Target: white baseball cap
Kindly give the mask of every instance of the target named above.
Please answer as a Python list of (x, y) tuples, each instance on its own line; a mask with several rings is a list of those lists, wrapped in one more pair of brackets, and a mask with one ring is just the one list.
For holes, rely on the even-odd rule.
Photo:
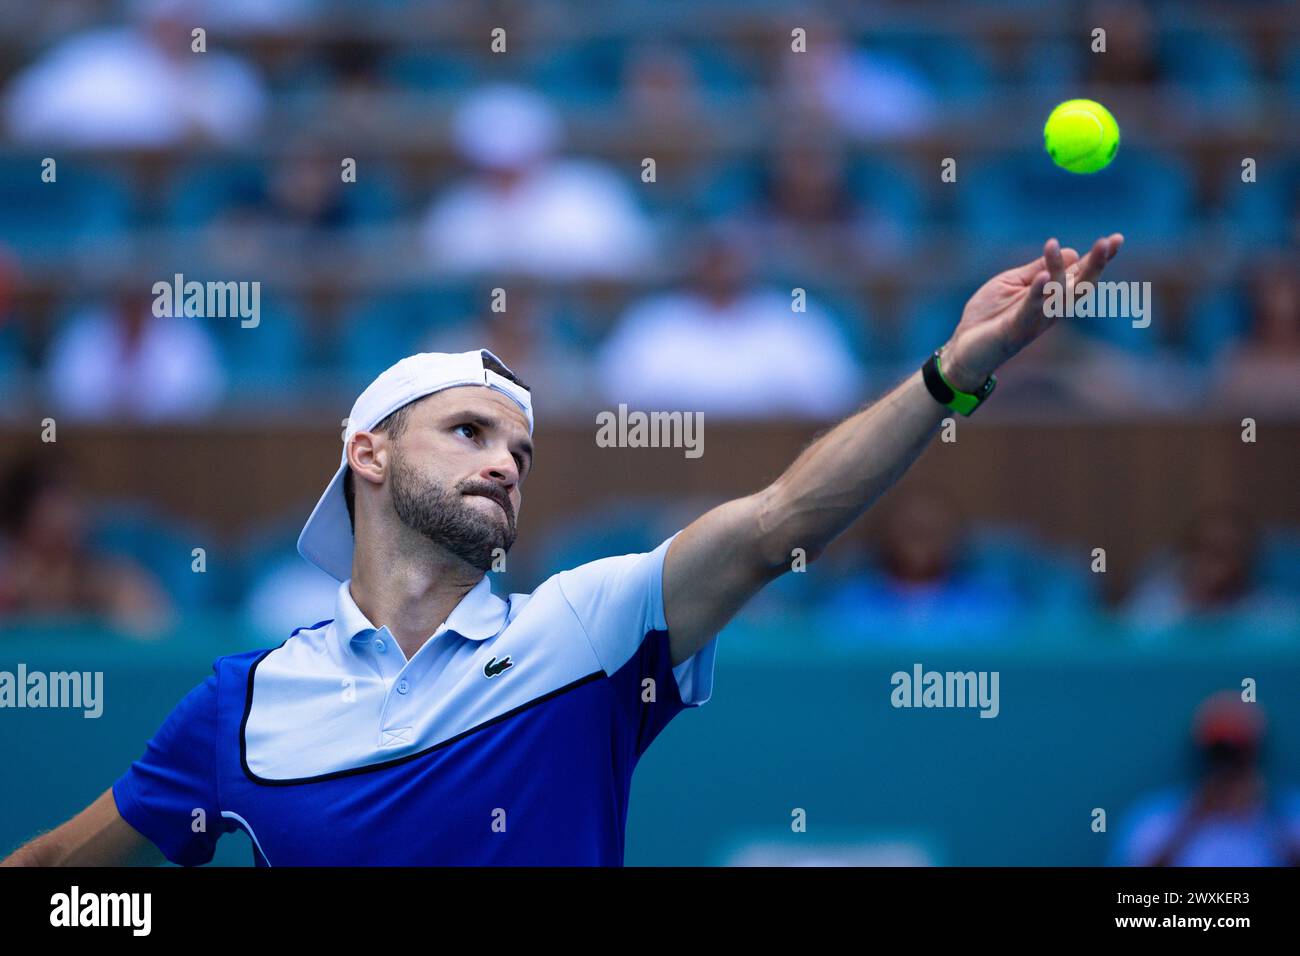
[(348, 419), (340, 465), (309, 517), (298, 539), (297, 550), (303, 557), (342, 582), (351, 576), (354, 539), (343, 489), (344, 477), (348, 470), (347, 447), (355, 432), (369, 430), (397, 409), (427, 395), (452, 387), (471, 385), (485, 386), (502, 392), (518, 404), (525, 414), (531, 436), (534, 422), (529, 390), (484, 366), (484, 360), (490, 358), (509, 370), (499, 358), (485, 348), (458, 353), (420, 353), (404, 358), (379, 375), (357, 398)]

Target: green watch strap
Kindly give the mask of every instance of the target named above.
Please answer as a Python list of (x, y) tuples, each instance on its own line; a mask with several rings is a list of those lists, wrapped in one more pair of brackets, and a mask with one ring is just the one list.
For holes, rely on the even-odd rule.
[(922, 368), (923, 378), (928, 389), (934, 398), (942, 404), (964, 416), (970, 416), (987, 398), (993, 391), (996, 385), (996, 377), (991, 374), (975, 393), (961, 391), (951, 384), (943, 374), (940, 363), (941, 348), (932, 354)]

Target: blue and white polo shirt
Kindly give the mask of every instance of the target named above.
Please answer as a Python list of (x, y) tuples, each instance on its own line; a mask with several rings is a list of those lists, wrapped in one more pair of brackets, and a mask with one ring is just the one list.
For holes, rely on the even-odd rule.
[(639, 758), (668, 722), (685, 707), (703, 705), (710, 697), (717, 638), (689, 659), (672, 668), (662, 595), (662, 569), (671, 537), (652, 552), (606, 558), (557, 574), (529, 594), (495, 597), (485, 576), (409, 661), (386, 627), (376, 628), (357, 608), (346, 581), (339, 587), (334, 619), (297, 631), (278, 648), (220, 657), (211, 675), (182, 700), (113, 790), (120, 815), (178, 865), (209, 862), (220, 834), (243, 828), (252, 840), (256, 865), (622, 865), (631, 776)]

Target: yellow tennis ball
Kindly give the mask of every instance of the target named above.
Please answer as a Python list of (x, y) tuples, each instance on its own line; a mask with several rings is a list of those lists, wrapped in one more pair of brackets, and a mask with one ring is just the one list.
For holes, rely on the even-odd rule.
[(1059, 104), (1050, 114), (1044, 128), (1044, 141), (1047, 152), (1058, 166), (1075, 173), (1092, 173), (1107, 167), (1116, 154), (1120, 136), (1118, 124), (1110, 112), (1099, 103), (1086, 99), (1072, 99)]

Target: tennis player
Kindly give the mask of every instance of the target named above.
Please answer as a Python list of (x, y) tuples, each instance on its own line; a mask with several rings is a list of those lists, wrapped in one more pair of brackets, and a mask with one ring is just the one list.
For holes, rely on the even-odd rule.
[(532, 395), (507, 366), (487, 350), (411, 355), (383, 373), (356, 399), (339, 467), (303, 529), (298, 550), (340, 581), (332, 618), (298, 630), (277, 648), (221, 657), (209, 677), (182, 700), (128, 771), (82, 813), (17, 850), (5, 865), (89, 865), (168, 860), (185, 866), (206, 863), (222, 833), (245, 830), (257, 865), (621, 864), (631, 776), (639, 757), (676, 713), (710, 699), (717, 634), (751, 596), (790, 567), (797, 550), (812, 560), (902, 475), (951, 413), (970, 415), (994, 390), (994, 370), (1053, 324), (1042, 305), (1047, 282), (1095, 281), (1123, 242), (1118, 234), (1097, 241), (1084, 258), (1049, 239), (1039, 259), (993, 277), (970, 299), (950, 340), (900, 385), (814, 442), (768, 487), (713, 509), (647, 553), (605, 558), (552, 576), (530, 594), (495, 597), (486, 574), (514, 542), (523, 488), (534, 465)]

